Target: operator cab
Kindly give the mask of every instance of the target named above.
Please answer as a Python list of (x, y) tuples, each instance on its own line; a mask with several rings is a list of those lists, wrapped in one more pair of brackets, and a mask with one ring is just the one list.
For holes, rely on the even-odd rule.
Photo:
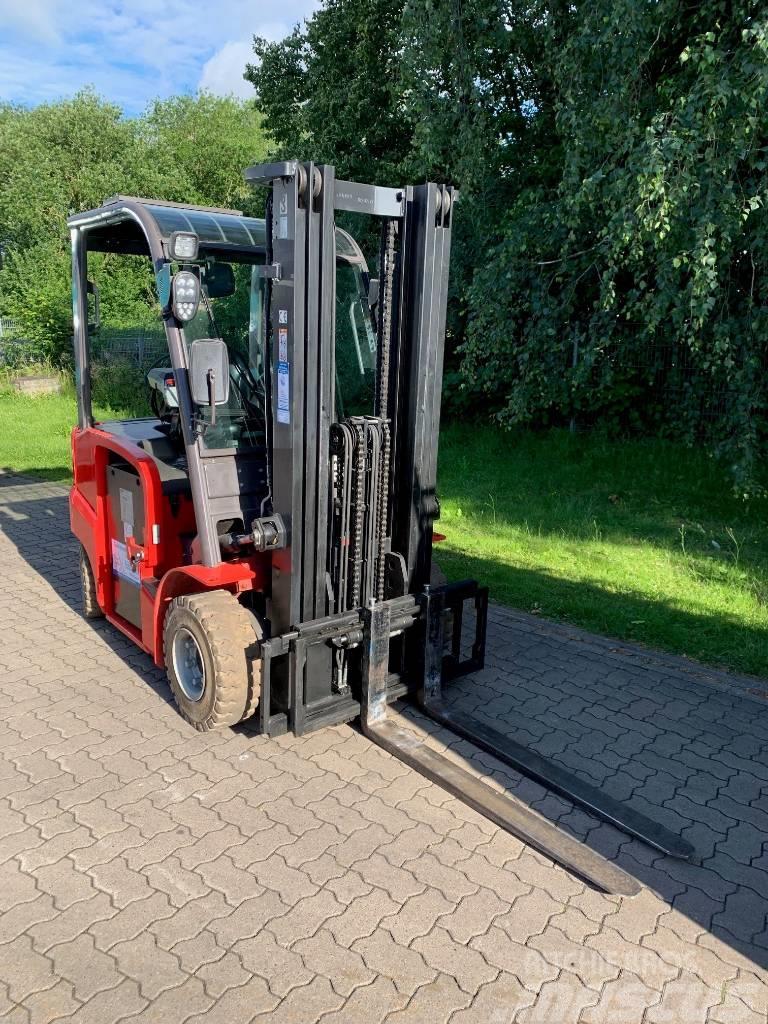
[[(267, 259), (266, 222), (231, 210), (189, 206), (118, 196), (108, 199), (101, 208), (70, 217), (75, 265), (73, 284), (85, 294), (88, 311), (87, 347), (77, 353), (79, 372), (85, 379), (79, 391), (80, 427), (93, 426), (90, 375), (104, 366), (131, 370), (135, 418), (99, 421), (99, 430), (141, 448), (155, 463), (164, 495), (175, 503), (193, 500), (190, 461), (196, 465), (209, 522), (190, 527), (208, 533), (208, 549), (221, 547), (221, 558), (231, 556), (230, 539), (263, 513), (269, 492), (268, 427), (272, 417), (270, 391), (264, 374), (270, 360), (268, 348), (280, 343), (269, 335), (269, 281), (262, 271)], [(376, 347), (367, 264), (358, 245), (348, 233), (336, 227), (336, 415), (373, 412)], [(126, 293), (133, 297), (130, 316), (141, 321), (134, 334), (154, 339), (138, 355), (134, 347), (125, 355), (118, 344), (125, 333)], [(196, 560), (192, 538), (185, 537), (185, 560)]]

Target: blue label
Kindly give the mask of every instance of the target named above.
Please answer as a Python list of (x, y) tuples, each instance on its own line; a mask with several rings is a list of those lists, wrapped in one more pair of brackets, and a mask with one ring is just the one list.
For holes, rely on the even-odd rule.
[(289, 363), (281, 361), (277, 365), (277, 371), (278, 375), (277, 382), (277, 422), (286, 424), (290, 423), (290, 390)]

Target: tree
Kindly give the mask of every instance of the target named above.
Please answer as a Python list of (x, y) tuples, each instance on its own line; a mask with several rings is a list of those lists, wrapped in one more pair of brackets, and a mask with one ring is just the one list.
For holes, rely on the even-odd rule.
[(146, 171), (133, 122), (123, 119), (120, 109), (86, 91), (69, 100), (30, 109), (5, 105), (0, 108), (0, 235), (9, 248), (18, 250), (47, 239), (60, 238), (65, 232), (64, 220), (69, 212), (97, 205), (107, 196), (116, 192), (129, 192), (146, 183)]
[[(555, 188), (524, 188), (506, 212), (501, 240), (491, 249), (468, 294), (472, 314), (466, 347), (465, 372), (498, 400), (502, 422), (528, 422), (566, 415), (573, 408), (655, 430), (666, 429), (691, 440), (707, 435), (737, 466), (741, 479), (754, 478), (753, 463), (764, 440), (768, 395), (762, 370), (768, 337), (766, 274), (768, 269), (765, 168), (768, 164), (768, 22), (763, 5), (751, 0), (727, 4), (714, 0), (692, 5), (670, 0), (640, 6), (630, 0), (603, 0), (576, 8), (559, 43), (549, 49), (555, 130), (562, 168)], [(659, 402), (657, 384), (674, 389), (675, 401)]]
[(595, 0), (591, 4), (536, 0), (406, 0), (396, 7), (346, 0), (329, 0), (283, 43), (255, 42), (260, 65), (248, 69), (266, 125), (284, 155), (310, 154), (337, 164), (343, 174), (388, 183), (425, 176), (457, 183), (462, 192), (454, 223), (453, 285), (449, 311), (449, 337), (462, 356), (461, 374), (447, 374), (449, 394), (483, 392), (499, 424), (561, 422), (571, 415), (716, 442), (747, 480), (765, 435), (768, 400), (764, 353), (768, 345), (765, 170), (768, 165), (768, 16), (759, 0), (684, 2), (680, 0)]
[(412, 148), (412, 111), (402, 102), (400, 77), (402, 0), (328, 0), (303, 27), (299, 26), (284, 41), (273, 43), (257, 37), (253, 47), (259, 63), (247, 66), (245, 77), (255, 86), (257, 104), (279, 154), (287, 158), (310, 159), (334, 164), (339, 175), (387, 185), (400, 180)]
[(195, 96), (179, 96), (163, 101), (156, 101), (136, 124), (138, 136), (146, 148), (145, 163), (156, 168), (163, 198), (183, 202), (243, 209), (254, 205), (253, 192), (244, 180), (243, 172), (247, 166), (265, 160), (268, 151), (261, 116), (252, 103), (247, 104), (232, 98), (203, 93)]
[[(0, 312), (20, 320), (26, 336), (36, 342), (38, 355), (57, 360), (68, 355), (71, 332), (69, 249), (66, 219), (69, 214), (98, 206), (112, 194), (131, 194), (154, 198), (223, 206), (255, 204), (241, 174), (248, 164), (264, 158), (267, 151), (259, 114), (249, 104), (205, 94), (156, 102), (142, 118), (124, 119), (120, 110), (87, 90), (66, 101), (29, 109), (0, 105), (0, 241), (3, 246), (3, 263), (0, 269)], [(107, 256), (96, 258), (101, 274), (105, 324), (115, 326), (147, 322), (150, 315), (151, 281), (149, 269)]]

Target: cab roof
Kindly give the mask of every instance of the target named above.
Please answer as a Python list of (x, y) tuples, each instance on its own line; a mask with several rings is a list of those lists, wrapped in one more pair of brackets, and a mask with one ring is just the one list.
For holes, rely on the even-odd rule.
[(117, 195), (107, 199), (101, 207), (70, 216), (67, 223), (72, 228), (86, 229), (89, 250), (141, 254), (147, 254), (147, 237), (153, 235), (166, 248), (171, 235), (178, 231), (193, 232), (199, 237), (200, 248), (213, 251), (230, 250), (266, 251), (266, 229), (264, 220), (245, 216), (240, 211), (167, 202), (130, 196)]
[[(99, 208), (71, 215), (67, 222), (69, 227), (85, 231), (88, 251), (148, 255), (148, 240), (168, 258), (168, 245), (171, 235), (178, 231), (194, 232), (198, 236), (200, 251), (211, 254), (256, 254), (264, 257), (266, 253), (266, 224), (264, 219), (249, 217), (236, 210), (176, 203), (122, 195), (109, 197)], [(336, 256), (349, 264), (366, 265), (360, 247), (347, 232), (336, 227)]]

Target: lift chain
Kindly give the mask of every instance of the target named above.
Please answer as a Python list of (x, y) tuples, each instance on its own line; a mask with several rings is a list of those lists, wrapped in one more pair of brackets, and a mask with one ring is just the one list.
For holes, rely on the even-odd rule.
[(380, 277), (382, 283), (377, 313), (378, 344), (375, 416), (353, 416), (331, 426), (331, 448), (333, 483), (333, 521), (330, 577), (336, 612), (368, 605), (370, 598), (384, 599), (386, 556), (391, 547), (388, 529), (392, 446), (391, 431), (387, 416), (391, 386), (391, 358), (396, 281), (398, 221), (391, 218), (385, 222), (382, 231)]
[(391, 434), (388, 416), (390, 387), (393, 314), (396, 271), (396, 245), (399, 224), (395, 218), (384, 222), (382, 230), (380, 278), (382, 283), (378, 307), (378, 352), (376, 412), (382, 423), (381, 471), (378, 498), (378, 527), (376, 569), (374, 590), (377, 600), (384, 600), (386, 556), (390, 546), (388, 539), (389, 504), (391, 472)]
[(390, 425), (387, 420), (381, 423), (382, 435), (381, 470), (379, 494), (377, 553), (375, 585), (375, 595), (378, 601), (384, 600), (386, 555), (390, 547), (388, 532), (387, 528), (389, 507), (390, 465)]
[(398, 231), (398, 221), (394, 219), (385, 220), (382, 230), (380, 261), (380, 295), (377, 312), (378, 353), (376, 407), (376, 415), (382, 419), (387, 419), (390, 389), (390, 371), (396, 262), (396, 242)]
[(354, 433), (354, 447), (355, 467), (353, 473), (353, 503), (354, 515), (350, 547), (351, 573), (349, 604), (351, 608), (359, 607), (361, 600), (362, 566), (364, 542), (366, 457), (367, 449), (363, 420), (356, 418), (347, 421)]
[(331, 583), (334, 596), (336, 615), (345, 612), (348, 608), (348, 585), (352, 500), (352, 468), (353, 442), (351, 428), (347, 422), (332, 424), (330, 433), (333, 481), (333, 507), (332, 530), (333, 542), (331, 550)]

